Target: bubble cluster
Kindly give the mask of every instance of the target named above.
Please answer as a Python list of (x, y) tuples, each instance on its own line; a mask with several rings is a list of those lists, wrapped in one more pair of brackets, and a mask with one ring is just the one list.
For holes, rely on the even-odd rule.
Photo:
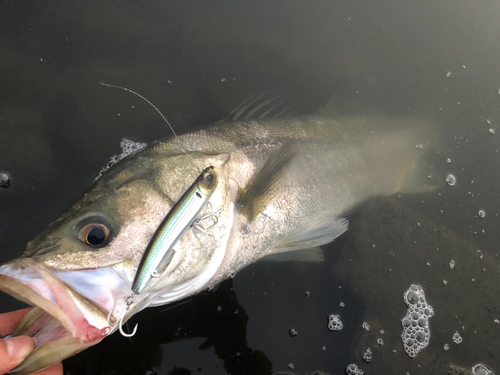
[(459, 333), (457, 332), (459, 331), (456, 331), (453, 336), (452, 338), (454, 343), (456, 344), (460, 344), (463, 340)]
[(455, 265), (455, 261), (453, 260), (451, 260), (449, 264), (450, 269), (454, 269)]
[(289, 333), (291, 337), (293, 337), (297, 336), (298, 332), (294, 329), (290, 329)]
[(444, 346), (444, 350), (446, 351), (449, 350), (449, 345), (447, 342)]
[(382, 346), (384, 345), (384, 342), (382, 338), (378, 338), (377, 341), (378, 344)]
[(472, 373), (475, 375), (495, 375), (495, 373), (483, 364), (479, 364), (481, 363), (474, 365), (472, 368)]
[(343, 324), (341, 320), (339, 315), (333, 315), (333, 314), (329, 316), (328, 327), (329, 330), (334, 331), (339, 331), (343, 329)]
[(363, 355), (363, 360), (367, 363), (371, 363), (373, 354), (370, 348), (367, 348)]
[(125, 157), (133, 153), (146, 147), (148, 145), (146, 144), (147, 143), (137, 142), (123, 138), (120, 142), (120, 145), (122, 149), (122, 157)]
[(363, 322), (362, 327), (364, 330), (368, 331), (370, 330), (370, 326), (367, 322)]
[(364, 373), (361, 369), (360, 370), (356, 364), (349, 364), (346, 369), (345, 372), (347, 375), (363, 375)]
[(94, 183), (112, 166), (122, 159), (133, 153), (138, 151), (146, 147), (148, 144), (140, 142), (135, 142), (124, 138), (120, 141), (120, 145), (123, 151), (119, 154), (111, 157), (106, 166), (102, 168), (98, 175), (94, 180)]
[(419, 286), (413, 284), (404, 294), (404, 301), (408, 307), (406, 315), (403, 317), (402, 321), (403, 331), (401, 336), (405, 352), (412, 358), (415, 358), (419, 352), (428, 346), (430, 337), (429, 320), (434, 314), (433, 308), (426, 302), (423, 289)]

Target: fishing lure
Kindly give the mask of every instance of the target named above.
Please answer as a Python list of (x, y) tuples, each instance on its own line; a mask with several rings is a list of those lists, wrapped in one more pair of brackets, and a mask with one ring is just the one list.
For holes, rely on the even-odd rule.
[(168, 213), (151, 240), (142, 258), (132, 284), (131, 292), (125, 302), (125, 307), (120, 316), (119, 320), (114, 324), (110, 322), (111, 311), (108, 316), (108, 323), (113, 327), (119, 324), (119, 329), (121, 334), (126, 337), (131, 337), (136, 333), (137, 327), (137, 323), (131, 335), (126, 333), (122, 330), (123, 319), (130, 306), (134, 303), (135, 297), (141, 293), (153, 280), (159, 278), (169, 265), (175, 253), (174, 247), (188, 228), (210, 216), (218, 214), (220, 210), (214, 213), (210, 213), (197, 220), (196, 218), (207, 204), (218, 184), (218, 176), (213, 166), (211, 166), (206, 168)]

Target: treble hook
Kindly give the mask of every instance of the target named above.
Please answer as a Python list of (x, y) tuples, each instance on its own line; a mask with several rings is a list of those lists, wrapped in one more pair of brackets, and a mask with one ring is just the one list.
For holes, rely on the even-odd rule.
[[(216, 225), (218, 222), (218, 216), (223, 210), (224, 209), (220, 209), (216, 211), (212, 212), (211, 212), (213, 208), (212, 204), (208, 201), (208, 205), (210, 205), (210, 209), (208, 213), (201, 217), (195, 220), (191, 226), (194, 227), (203, 232), (205, 232), (209, 229)], [(200, 225), (201, 222), (207, 219), (212, 216), (214, 216), (215, 222), (211, 225), (209, 227), (205, 228)]]
[(119, 319), (113, 323), (110, 321), (111, 315), (114, 310), (114, 307), (109, 313), (107, 319), (108, 324), (114, 329), (118, 324), (119, 326), (119, 330), (123, 337), (131, 337), (135, 335), (137, 331), (138, 325), (137, 323), (134, 328), (132, 333), (129, 334), (124, 331), (122, 327), (123, 325), (123, 320), (126, 313), (134, 302), (136, 296), (134, 292), (130, 292), (132, 293), (129, 295), (125, 301), (125, 305)]

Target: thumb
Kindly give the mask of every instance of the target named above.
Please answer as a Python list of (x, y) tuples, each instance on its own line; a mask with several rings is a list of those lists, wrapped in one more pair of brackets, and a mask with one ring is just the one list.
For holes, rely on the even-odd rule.
[(34, 341), (31, 337), (25, 336), (17, 336), (19, 337), (14, 337), (0, 340), (0, 374), (3, 374), (11, 370), (20, 364), (31, 352), (35, 347)]

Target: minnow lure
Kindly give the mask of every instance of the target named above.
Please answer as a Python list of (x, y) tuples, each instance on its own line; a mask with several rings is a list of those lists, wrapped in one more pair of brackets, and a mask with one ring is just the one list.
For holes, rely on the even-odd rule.
[[(175, 253), (174, 247), (189, 227), (193, 225), (197, 217), (206, 205), (217, 187), (218, 181), (218, 176), (214, 168), (211, 166), (206, 168), (168, 213), (151, 240), (142, 258), (132, 284), (131, 292), (125, 302), (125, 307), (121, 314), (120, 319), (114, 324), (110, 323), (111, 311), (108, 317), (108, 322), (112, 326), (120, 325), (120, 333), (126, 337), (131, 337), (136, 333), (137, 324), (131, 334), (125, 333), (122, 328), (123, 319), (126, 312), (133, 303), (136, 296), (142, 292), (150, 283), (154, 279), (159, 278), (163, 273), (170, 263)], [(204, 215), (203, 219), (212, 215)]]

